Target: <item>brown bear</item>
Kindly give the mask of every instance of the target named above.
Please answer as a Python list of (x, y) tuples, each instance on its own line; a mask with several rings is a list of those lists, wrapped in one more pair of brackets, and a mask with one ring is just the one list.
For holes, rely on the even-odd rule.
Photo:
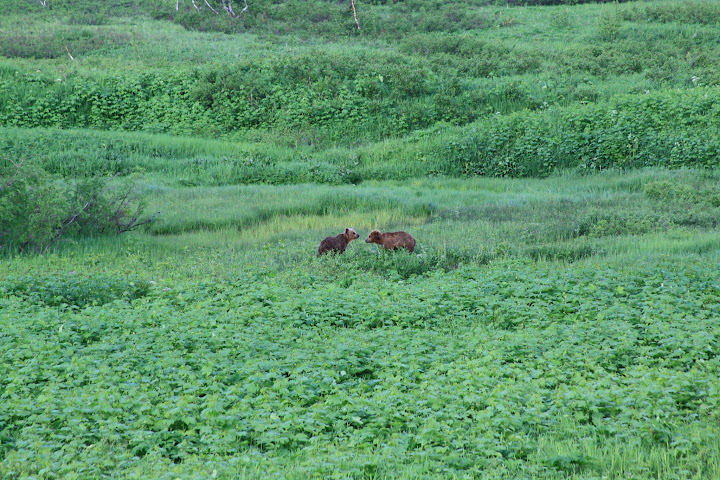
[(359, 238), (359, 236), (353, 228), (346, 228), (344, 233), (338, 235), (333, 237), (325, 237), (320, 244), (318, 251), (318, 256), (331, 251), (333, 252), (342, 253), (346, 250), (348, 244), (353, 240)]
[(411, 254), (414, 250), (416, 241), (413, 236), (404, 231), (381, 233), (377, 230), (373, 230), (365, 241), (367, 243), (376, 243), (381, 245), (388, 250), (394, 250), (400, 248), (406, 248)]

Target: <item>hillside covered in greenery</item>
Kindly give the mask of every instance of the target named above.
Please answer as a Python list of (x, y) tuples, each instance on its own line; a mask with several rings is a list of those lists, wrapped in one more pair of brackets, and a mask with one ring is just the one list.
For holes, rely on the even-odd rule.
[[(341, 183), (432, 174), (459, 176), (545, 176), (561, 168), (599, 169), (656, 166), (716, 167), (719, 155), (720, 5), (710, 1), (664, 2), (513, 8), (493, 6), (490, 2), (357, 2), (358, 30), (348, 2), (251, 2), (240, 18), (193, 8), (192, 3), (152, 2), (50, 2), (49, 7), (28, 1), (8, 3), (4, 11), (20, 11), (15, 17), (3, 17), (0, 46), (0, 124), (4, 128), (2, 151), (11, 156), (32, 147), (37, 135), (20, 134), (23, 140), (13, 140), (20, 128), (52, 128), (155, 133), (221, 139), (231, 143), (231, 160), (244, 168), (230, 182), (295, 183), (299, 181)], [(91, 143), (106, 144), (106, 154), (122, 159), (125, 167), (148, 164), (104, 138), (92, 138)], [(183, 154), (212, 162), (228, 152), (208, 147)], [(283, 171), (279, 178), (265, 178), (265, 163)], [(312, 177), (299, 171), (309, 166), (320, 172)], [(40, 151), (41, 158), (57, 162), (57, 156)]]
[[(708, 0), (586, 1), (576, 0), (144, 0), (0, 0), (0, 479), (438, 479), (720, 479), (720, 2)], [(363, 242), (371, 230), (410, 232), (418, 242), (413, 254)], [(316, 256), (319, 241), (348, 227), (361, 234), (341, 255)]]

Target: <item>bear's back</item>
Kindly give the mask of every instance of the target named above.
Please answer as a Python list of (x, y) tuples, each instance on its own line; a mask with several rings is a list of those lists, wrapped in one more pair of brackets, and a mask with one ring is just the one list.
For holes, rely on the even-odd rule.
[(318, 255), (321, 255), (329, 251), (337, 251), (341, 253), (345, 251), (348, 243), (345, 234), (340, 234), (336, 236), (327, 237), (321, 241), (320, 245), (318, 249)]

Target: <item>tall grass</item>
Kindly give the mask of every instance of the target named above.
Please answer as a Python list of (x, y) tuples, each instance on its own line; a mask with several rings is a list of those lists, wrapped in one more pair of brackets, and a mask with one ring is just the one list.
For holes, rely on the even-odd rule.
[[(11, 265), (37, 271), (71, 268), (112, 268), (179, 278), (201, 271), (223, 276), (252, 265), (279, 271), (324, 268), (324, 261), (314, 259), (320, 239), (342, 232), (346, 226), (355, 228), (361, 236), (337, 261), (373, 273), (397, 272), (404, 277), (504, 261), (563, 264), (588, 262), (595, 265), (627, 265), (650, 258), (668, 256), (704, 257), (710, 261), (720, 255), (717, 231), (720, 226), (720, 189), (717, 174), (705, 175), (693, 170), (676, 171), (645, 170), (632, 173), (611, 172), (589, 176), (568, 174), (544, 179), (426, 179), (413, 182), (390, 181), (340, 186), (314, 185), (198, 187), (171, 188), (151, 183), (145, 185), (149, 211), (161, 211), (160, 218), (141, 231), (125, 237), (102, 239), (73, 239), (60, 244), (53, 255), (36, 259), (5, 257)], [(406, 230), (415, 236), (417, 243), (415, 255), (387, 253), (363, 241), (375, 227), (383, 231)]]

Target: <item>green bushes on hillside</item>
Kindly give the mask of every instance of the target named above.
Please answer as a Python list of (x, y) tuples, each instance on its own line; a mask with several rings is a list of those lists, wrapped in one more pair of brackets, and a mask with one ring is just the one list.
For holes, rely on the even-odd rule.
[(681, 2), (668, 2), (662, 3), (658, 2), (652, 3), (640, 2), (633, 4), (631, 8), (622, 10), (621, 16), (624, 20), (631, 21), (636, 21), (643, 20), (667, 23), (694, 24), (720, 24), (720, 4), (714, 1), (706, 0), (688, 0)]
[(659, 94), (619, 97), (611, 102), (554, 109), (544, 112), (515, 114), (481, 121), (463, 130), (459, 139), (447, 142), (442, 150), (436, 153), (454, 167), (456, 173), (505, 177), (545, 176), (557, 169), (568, 168), (599, 170), (610, 168), (637, 168), (649, 166), (687, 167), (720, 167), (720, 91), (716, 88), (698, 88), (693, 90), (670, 91)]
[[(258, 183), (287, 184), (308, 182), (334, 184), (429, 175), (523, 177), (546, 176), (562, 169), (585, 171), (640, 168), (649, 166), (712, 168), (720, 166), (720, 90), (716, 86), (616, 97), (613, 101), (541, 109), (537, 111), (492, 116), (463, 127), (439, 126), (402, 139), (354, 148), (313, 152), (305, 150), (193, 139), (174, 140), (169, 136), (155, 137), (106, 132), (34, 130), (5, 128), (0, 150), (11, 156), (31, 149), (48, 172), (67, 175), (74, 171), (127, 174), (138, 167), (178, 179), (188, 185), (217, 185)], [(207, 109), (195, 126), (212, 126)], [(178, 118), (175, 129), (191, 127)], [(156, 110), (150, 118), (156, 122), (162, 110)], [(127, 118), (135, 118), (131, 108)], [(230, 122), (222, 128), (232, 128)]]
[(375, 62), (368, 56), (362, 66), (353, 64), (348, 55), (327, 58), (317, 63), (312, 55), (296, 57), (247, 62), (220, 70), (181, 72), (157, 72), (103, 79), (80, 78), (64, 80), (36, 73), (7, 73), (0, 81), (4, 91), (0, 104), (0, 124), (28, 127), (86, 127), (202, 135), (213, 135), (245, 129), (283, 127), (318, 127), (349, 122), (371, 123), (380, 115), (395, 117), (403, 115), (398, 111), (399, 101), (409, 97), (428, 95), (431, 88), (430, 73), (416, 59), (398, 58)]
[[(344, 131), (381, 137), (424, 128), (440, 120), (453, 123), (459, 120), (451, 114), (456, 108), (459, 115), (468, 106), (461, 103), (457, 85), (439, 85), (437, 77), (418, 62), (399, 57), (392, 61), (377, 59), (374, 70), (371, 57), (360, 66), (349, 63), (343, 54), (315, 61), (309, 56), (249, 62), (223, 71), (159, 72), (110, 79), (58, 82), (40, 74), (5, 74), (0, 83), (7, 88), (0, 104), (0, 124), (27, 127), (85, 127), (199, 135), (217, 135), (250, 130), (297, 129), (329, 129), (337, 135)], [(536, 111), (488, 116), (463, 129), (444, 131), (433, 143), (441, 147), (428, 153), (437, 172), (451, 175), (544, 176), (560, 168), (604, 169), (609, 168), (633, 168), (653, 165), (711, 167), (719, 165), (720, 90), (716, 87), (699, 87), (616, 97), (612, 101), (556, 107), (541, 102)], [(521, 85), (510, 82), (497, 92), (497, 101), (529, 101), (530, 95)], [(429, 100), (412, 104), (403, 99), (424, 96)], [(475, 119), (466, 111), (462, 123)], [(487, 103), (496, 94), (484, 91)], [(305, 180), (323, 182), (322, 176)], [(252, 175), (248, 170), (237, 178)]]
[[(74, 169), (124, 174), (137, 166), (175, 176), (184, 185), (317, 182), (340, 183), (430, 175), (473, 176), (544, 176), (564, 167), (592, 170), (649, 166), (715, 166), (718, 162), (718, 87), (720, 82), (719, 9), (713, 2), (647, 2), (598, 7), (498, 8), (506, 2), (398, 1), (357, 2), (363, 29), (357, 32), (346, 2), (253, 0), (241, 18), (197, 12), (188, 1), (171, 6), (139, 0), (95, 6), (95, 2), (79, 0), (36, 11), (0, 28), (0, 67), (0, 126), (7, 128), (92, 129), (91, 140), (60, 135), (62, 148), (50, 153), (38, 141), (56, 143), (43, 131), (0, 143), (6, 155), (24, 154), (22, 147), (35, 148), (46, 171), (63, 175)], [(243, 142), (242, 148), (213, 145), (198, 152), (143, 147), (146, 138), (102, 136), (100, 130), (140, 132)], [(151, 18), (161, 11), (168, 19), (218, 23), (192, 26), (200, 30), (223, 30), (223, 21), (244, 29), (242, 36), (191, 32)], [(159, 54), (171, 37), (172, 55)], [(139, 147), (131, 151), (118, 143), (126, 140)], [(343, 35), (360, 35), (351, 44)]]

